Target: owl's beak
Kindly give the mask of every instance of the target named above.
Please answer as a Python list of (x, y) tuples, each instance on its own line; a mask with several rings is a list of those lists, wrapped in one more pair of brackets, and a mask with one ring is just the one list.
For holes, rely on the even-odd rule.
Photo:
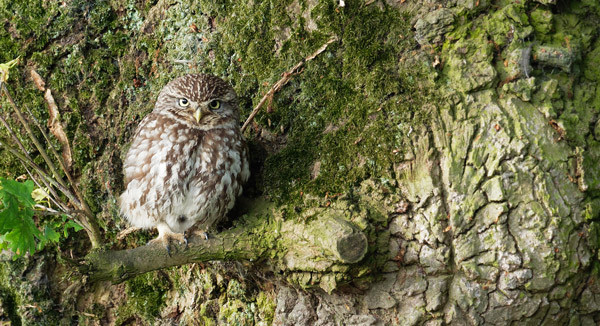
[(202, 117), (203, 114), (201, 109), (199, 106), (194, 113), (193, 116), (196, 120), (198, 123)]

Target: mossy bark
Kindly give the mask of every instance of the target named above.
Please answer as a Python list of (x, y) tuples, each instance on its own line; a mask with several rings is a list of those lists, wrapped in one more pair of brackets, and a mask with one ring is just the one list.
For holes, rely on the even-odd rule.
[[(56, 2), (28, 1), (0, 2), (4, 29), (0, 30), (0, 62), (20, 56), (24, 63), (8, 82), (18, 103), (26, 103), (42, 121), (48, 117), (41, 95), (27, 78), (30, 67), (37, 70), (55, 95), (67, 136), (72, 140), (74, 173), (91, 210), (97, 215), (106, 241), (104, 251), (89, 253), (84, 234), (78, 234), (35, 256), (2, 263), (0, 278), (1, 317), (14, 323), (151, 324), (371, 324), (430, 325), (556, 324), (593, 325), (600, 321), (600, 287), (597, 279), (600, 176), (600, 86), (600, 5), (595, 1), (512, 0), (390, 1), (274, 1), (141, 1)], [(118, 213), (115, 199), (122, 190), (121, 158), (139, 120), (150, 111), (159, 89), (171, 78), (188, 72), (208, 72), (226, 78), (238, 92), (244, 117), (284, 72), (332, 38), (337, 39), (278, 92), (245, 134), (250, 143), (253, 173), (242, 204), (208, 241), (193, 240), (187, 251), (178, 247), (170, 258), (164, 249), (143, 246), (153, 235), (143, 231), (118, 240), (116, 234), (127, 226)], [(24, 172), (17, 161), (0, 151), (1, 174), (14, 177)], [(345, 246), (339, 239), (364, 243), (367, 253)], [(114, 285), (101, 280), (123, 281), (137, 272), (161, 268)], [(56, 307), (62, 308), (62, 314), (44, 313)], [(72, 265), (87, 256), (87, 265)], [(231, 262), (203, 263), (214, 258)]]

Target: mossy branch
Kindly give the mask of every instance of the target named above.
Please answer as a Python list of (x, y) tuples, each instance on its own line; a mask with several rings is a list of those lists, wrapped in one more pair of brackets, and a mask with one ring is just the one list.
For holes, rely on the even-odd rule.
[(291, 221), (279, 222), (259, 222), (252, 225), (243, 225), (223, 232), (206, 240), (200, 237), (191, 237), (187, 245), (173, 245), (170, 255), (162, 245), (147, 245), (132, 249), (113, 251), (115, 250), (91, 252), (86, 258), (86, 263), (82, 268), (82, 272), (88, 275), (91, 281), (109, 280), (115, 283), (119, 283), (143, 273), (164, 268), (191, 263), (218, 260), (255, 261), (264, 260), (275, 269), (287, 272), (326, 272), (339, 269), (340, 265), (348, 265), (361, 261), (367, 250), (367, 237), (349, 222), (341, 218), (325, 216), (308, 223)]

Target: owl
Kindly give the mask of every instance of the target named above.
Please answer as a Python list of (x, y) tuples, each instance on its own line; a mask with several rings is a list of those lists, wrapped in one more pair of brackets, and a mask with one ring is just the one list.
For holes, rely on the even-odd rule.
[(193, 230), (206, 236), (205, 231), (222, 218), (233, 206), (250, 174), (247, 148), (240, 130), (237, 95), (231, 86), (218, 77), (205, 74), (190, 74), (175, 79), (167, 84), (161, 91), (152, 112), (142, 120), (134, 136), (124, 161), (125, 190), (119, 199), (121, 213), (132, 226), (143, 228), (157, 228), (159, 237), (149, 242), (163, 244), (169, 251), (169, 244), (174, 240), (188, 243), (184, 232)]

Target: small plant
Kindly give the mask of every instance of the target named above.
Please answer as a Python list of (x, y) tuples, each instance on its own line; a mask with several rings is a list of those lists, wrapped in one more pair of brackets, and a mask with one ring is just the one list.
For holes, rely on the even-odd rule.
[[(41, 207), (32, 196), (34, 189), (34, 183), (29, 180), (22, 182), (0, 178), (0, 249), (10, 249), (14, 254), (13, 259), (23, 256), (26, 252), (33, 253), (44, 248), (48, 243), (58, 243), (62, 236), (67, 237), (69, 228), (79, 231), (83, 228), (63, 214), (59, 215), (58, 219), (54, 218), (47, 221), (38, 221), (39, 229), (34, 219), (36, 216), (36, 205)], [(40, 201), (44, 200), (44, 196), (38, 197)]]

